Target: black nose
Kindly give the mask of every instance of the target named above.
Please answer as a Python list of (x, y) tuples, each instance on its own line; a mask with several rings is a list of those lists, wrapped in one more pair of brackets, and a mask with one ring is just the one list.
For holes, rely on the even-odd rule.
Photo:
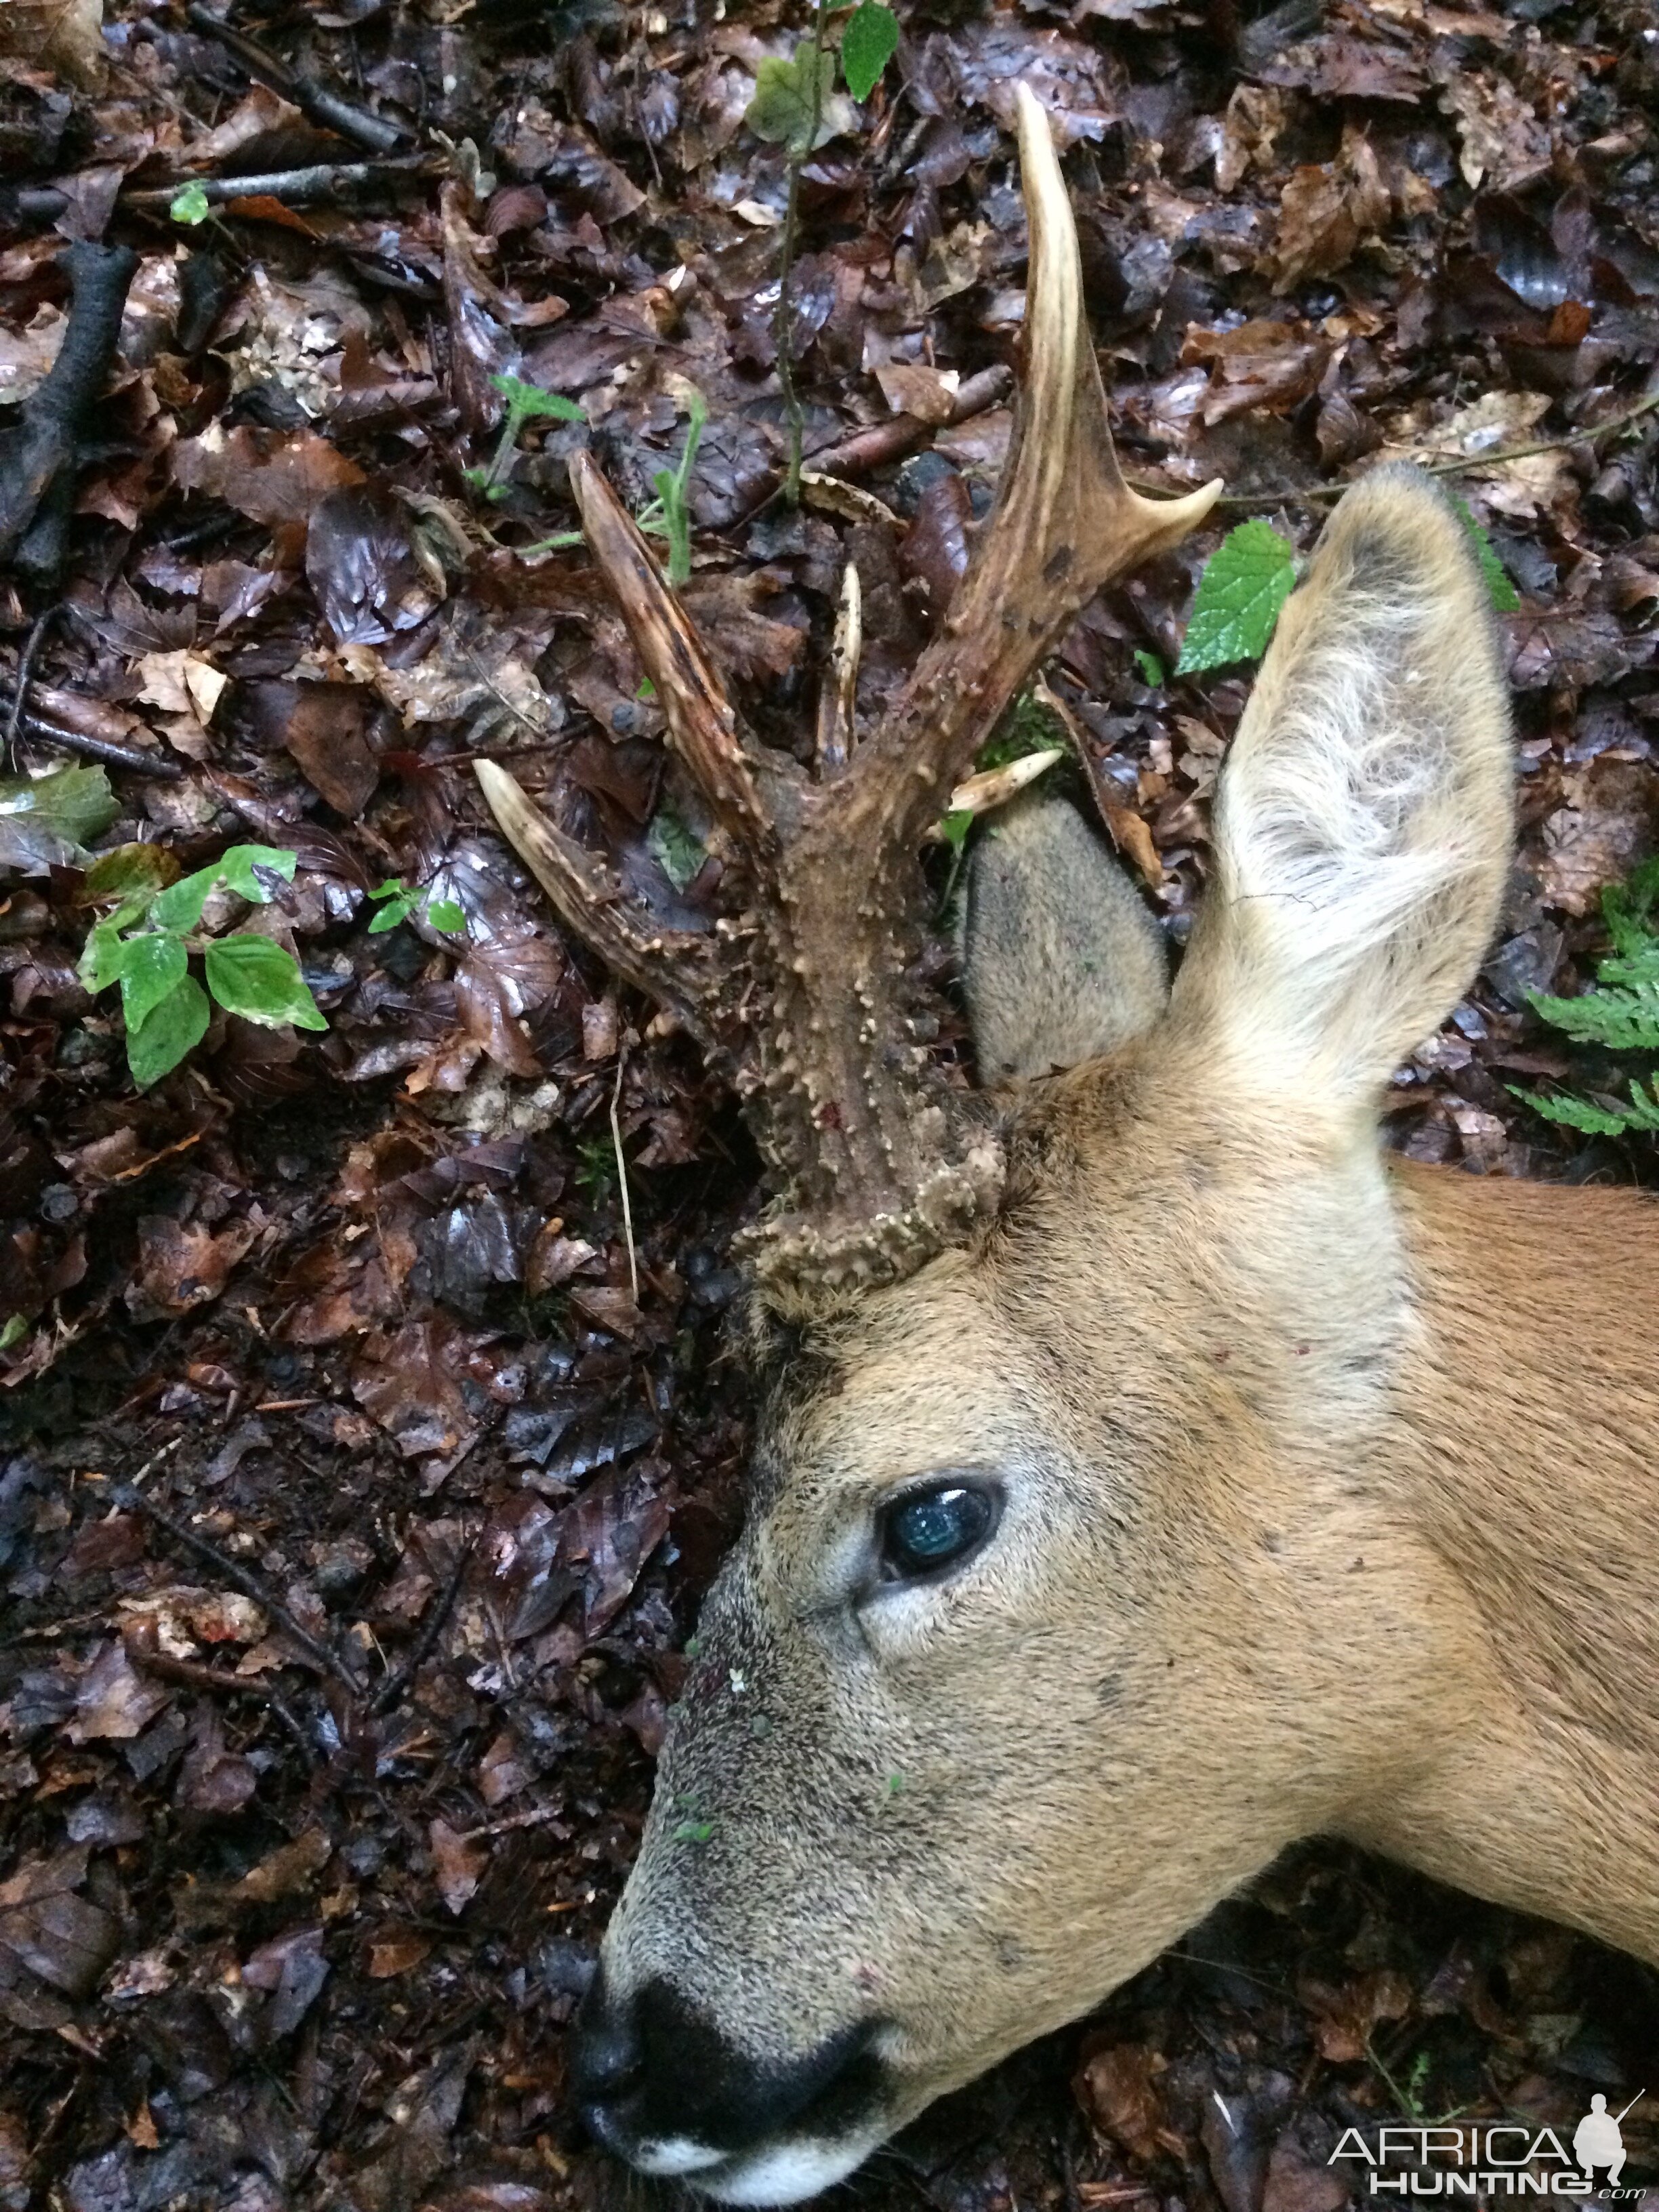
[(727, 2157), (754, 2148), (810, 2120), (813, 2133), (840, 2133), (865, 2118), (880, 2100), (881, 2065), (872, 2047), (875, 2023), (850, 2025), (804, 2054), (764, 2061), (745, 2052), (660, 1977), (625, 1998), (611, 1995), (602, 1972), (592, 1984), (577, 2016), (572, 2068), (572, 2088), (591, 2131), (608, 2147), (629, 2158), (659, 2143), (692, 2144)]

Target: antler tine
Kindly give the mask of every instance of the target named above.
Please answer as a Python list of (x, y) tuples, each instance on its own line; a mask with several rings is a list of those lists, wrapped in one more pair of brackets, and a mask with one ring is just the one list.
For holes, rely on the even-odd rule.
[(1205, 517), (1222, 489), (1219, 478), (1184, 497), (1151, 501), (1124, 483), (1110, 435), (1106, 399), (1084, 311), (1080, 260), (1073, 214), (1043, 107), (1026, 85), (1017, 88), (1018, 137), (1030, 242), (1024, 338), (1025, 374), (1007, 460), (978, 550), (936, 637), (896, 704), (861, 750), (862, 773), (890, 782), (895, 809), (884, 840), (889, 852), (916, 843), (943, 793), (958, 778), (1008, 702), (1060, 639), (1076, 613), (1105, 583), (1179, 542)]
[[(944, 797), (1008, 702), (1101, 584), (1180, 539), (1211, 507), (1219, 484), (1168, 502), (1141, 499), (1121, 479), (1085, 314), (1075, 228), (1042, 107), (1021, 88), (1018, 133), (1030, 236), (1024, 388), (999, 497), (967, 577), (900, 699), (849, 758), (851, 677), (825, 710), (820, 781), (808, 784), (788, 757), (746, 743), (719, 680), (635, 526), (586, 455), (570, 465), (586, 534), (667, 714), (671, 739), (748, 863), (741, 957), (725, 968), (707, 940), (667, 940), (616, 893), (602, 865), (544, 822), (501, 770), (479, 772), (498, 820), (572, 928), (715, 1048), (745, 1095), (780, 1189), (777, 1204), (745, 1242), (763, 1293), (783, 1311), (811, 1312), (859, 1286), (909, 1273), (994, 1209), (1005, 1173), (1000, 1139), (985, 1105), (951, 1083), (927, 1055), (938, 1024), (911, 971), (926, 940), (927, 897), (916, 851)], [(856, 668), (849, 611), (844, 659)]]
[(685, 613), (665, 580), (643, 538), (589, 453), (579, 452), (569, 460), (570, 478), (588, 548), (617, 600), (644, 669), (665, 710), (671, 740), (720, 822), (750, 856), (765, 851), (774, 840), (775, 819), (762, 789), (762, 777), (775, 785), (787, 771), (757, 761), (744, 746), (734, 710)]
[(735, 1073), (731, 1042), (722, 1022), (717, 948), (707, 939), (653, 930), (636, 907), (619, 896), (603, 861), (559, 830), (531, 801), (515, 779), (496, 763), (482, 759), (473, 764), (485, 798), (502, 834), (548, 896), (562, 921), (624, 980), (654, 998), (730, 1073)]

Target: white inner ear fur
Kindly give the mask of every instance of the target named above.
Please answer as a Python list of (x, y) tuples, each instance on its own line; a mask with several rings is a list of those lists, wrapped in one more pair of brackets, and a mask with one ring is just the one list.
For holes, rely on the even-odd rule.
[(1235, 1077), (1279, 1089), (1286, 1078), (1324, 1090), (1337, 1104), (1370, 1098), (1404, 1056), (1434, 1030), (1468, 986), (1496, 924), (1513, 836), (1513, 752), (1496, 623), (1467, 531), (1449, 505), (1415, 470), (1384, 467), (1346, 494), (1320, 541), (1305, 582), (1287, 603), (1224, 770), (1214, 817), (1216, 872), (1176, 994), (1176, 1009), (1214, 1033)]

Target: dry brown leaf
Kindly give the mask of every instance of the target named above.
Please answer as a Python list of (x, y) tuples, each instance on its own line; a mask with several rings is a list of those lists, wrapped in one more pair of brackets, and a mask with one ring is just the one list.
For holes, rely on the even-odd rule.
[(173, 450), (173, 480), (183, 489), (222, 500), (250, 519), (272, 527), (284, 523), (305, 526), (314, 507), (328, 491), (364, 482), (362, 471), (325, 440), (310, 430), (276, 434), (240, 425), (228, 432), (217, 419), (197, 438), (183, 441)]
[(103, 0), (9, 0), (0, 9), (0, 55), (53, 70), (82, 90), (95, 92), (102, 88), (109, 55), (102, 34)]
[(1548, 171), (1553, 155), (1550, 133), (1507, 80), (1494, 74), (1462, 71), (1453, 76), (1441, 92), (1441, 107), (1456, 119), (1461, 143), (1459, 165), (1465, 181), (1473, 188), (1485, 185), (1488, 191), (1516, 192)]
[(489, 1860), (487, 1848), (457, 1832), (441, 1819), (433, 1819), (428, 1828), (434, 1876), (442, 1899), (452, 1914), (459, 1915), (477, 1890)]

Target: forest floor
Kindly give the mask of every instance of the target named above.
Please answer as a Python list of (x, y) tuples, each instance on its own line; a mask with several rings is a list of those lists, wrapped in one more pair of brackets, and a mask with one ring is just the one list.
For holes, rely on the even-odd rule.
[[(727, 1337), (730, 1231), (758, 1203), (753, 1151), (694, 1053), (564, 939), (488, 821), (470, 763), (500, 758), (673, 927), (708, 927), (720, 887), (629, 647), (579, 546), (526, 550), (574, 528), (565, 459), (586, 441), (634, 508), (683, 452), (693, 386), (709, 410), (689, 484), (696, 562), (685, 599), (758, 729), (805, 744), (845, 562), (864, 579), (866, 712), (908, 671), (947, 598), (1006, 451), (1025, 246), (1009, 125), (1020, 82), (1054, 114), (1080, 225), (1089, 303), (1127, 467), (1153, 489), (1210, 477), (1306, 550), (1333, 488), (1388, 453), (1448, 465), (1510, 574), (1524, 842), (1498, 944), (1470, 999), (1396, 1082), (1389, 1126), (1405, 1151), (1492, 1175), (1651, 1180), (1652, 1154), (1545, 1124), (1510, 1089), (1570, 1072), (1528, 988), (1575, 989), (1602, 949), (1598, 893), (1659, 842), (1659, 414), (1632, 415), (1659, 386), (1659, 35), (1642, 0), (1288, 0), (902, 4), (896, 63), (806, 165), (791, 335), (814, 451), (854, 488), (785, 507), (775, 313), (786, 167), (744, 124), (759, 65), (803, 33), (798, 3), (236, 0), (234, 25), (283, 64), (264, 64), (176, 0), (12, 2), (0, 25), (0, 716), (19, 777), (0, 796), (0, 2208), (531, 2212), (638, 2197), (583, 2136), (564, 2097), (564, 2033), (635, 1844), (696, 1601), (740, 1515), (749, 1405)], [(1627, 1960), (1338, 1849), (1299, 1850), (1085, 2023), (939, 2108), (842, 2192), (842, 2202), (964, 2212), (1336, 2212), (1351, 2185), (1326, 2160), (1343, 2128), (1391, 2117), (1516, 2116), (1571, 2129), (1597, 2088), (1625, 2105), (1632, 2179), (1659, 2179), (1659, 1980)], [(1051, 668), (1123, 848), (1180, 942), (1205, 870), (1206, 802), (1246, 678), (1170, 676), (1211, 531), (1086, 610)], [(218, 1012), (177, 1072), (135, 1091), (114, 994), (89, 995), (76, 968), (113, 851), (142, 841), (191, 871), (241, 841), (296, 854), (295, 881), (244, 923), (295, 955), (328, 1025), (301, 1034)], [(80, 240), (120, 240), (139, 256), (102, 397), (41, 478), (64, 562), (17, 507)], [(481, 491), (501, 413), (496, 375), (577, 402), (584, 419), (532, 421), (499, 499)], [(373, 891), (395, 878), (430, 900), (374, 934)]]

